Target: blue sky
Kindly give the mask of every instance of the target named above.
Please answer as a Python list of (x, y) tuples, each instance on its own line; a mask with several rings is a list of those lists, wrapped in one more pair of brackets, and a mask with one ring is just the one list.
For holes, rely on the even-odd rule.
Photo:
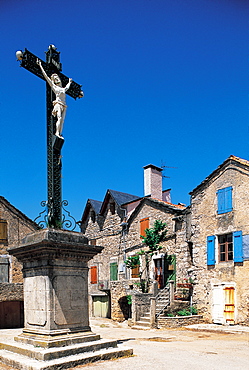
[(231, 154), (249, 159), (249, 80), (248, 76), (249, 4), (246, 0), (62, 0), (0, 0), (0, 27), (2, 56), (0, 60), (1, 81), (0, 104), (1, 133), (0, 140), (1, 165), (0, 194), (33, 220), (41, 211), (40, 202), (47, 199), (45, 83), (20, 66), (15, 57), (15, 52), (26, 48), (44, 60), (48, 44), (54, 44), (61, 53), (63, 72), (84, 86), (85, 98), (76, 101), (67, 96), (68, 109), (63, 134), (65, 141), (63, 149), (63, 198), (69, 201), (68, 209), (76, 219), (80, 219), (88, 198), (102, 200), (107, 188), (143, 196), (143, 166), (150, 164), (174, 167), (165, 169), (164, 188), (172, 188), (172, 202), (189, 204), (189, 192), (195, 187)]

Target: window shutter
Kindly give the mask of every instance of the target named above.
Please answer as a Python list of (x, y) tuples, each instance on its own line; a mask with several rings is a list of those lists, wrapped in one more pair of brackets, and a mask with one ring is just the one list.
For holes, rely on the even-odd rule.
[(219, 215), (220, 214), (232, 211), (232, 188), (231, 186), (226, 188), (220, 189), (217, 191), (217, 195), (218, 209), (217, 211)]
[(135, 267), (131, 269), (131, 277), (134, 278), (139, 278), (139, 272), (140, 266), (139, 265), (135, 266)]
[(0, 283), (10, 282), (9, 281), (9, 258), (7, 257), (1, 257), (0, 255)]
[(207, 265), (214, 265), (215, 263), (215, 236), (208, 236), (207, 239)]
[(226, 188), (225, 189), (225, 198), (226, 212), (228, 212), (232, 211), (232, 187), (228, 187)]
[(91, 266), (90, 269), (90, 280), (91, 284), (96, 284), (97, 282), (97, 266)]
[(113, 262), (115, 263), (110, 263), (110, 280), (112, 281), (116, 281), (118, 276), (116, 275), (118, 275), (117, 272), (118, 269), (117, 262)]
[(0, 220), (0, 243), (7, 243), (8, 239), (7, 230), (7, 221), (5, 220)]
[(149, 218), (143, 218), (145, 219), (141, 219), (140, 222), (140, 236), (146, 236), (145, 230), (148, 228), (149, 228)]
[(234, 262), (243, 262), (243, 254), (242, 237), (242, 231), (237, 231), (233, 233), (233, 237), (234, 253)]

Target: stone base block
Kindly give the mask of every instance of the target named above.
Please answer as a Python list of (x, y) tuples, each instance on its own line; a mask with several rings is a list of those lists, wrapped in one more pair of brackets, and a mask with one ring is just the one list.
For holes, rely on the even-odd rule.
[(35, 347), (48, 348), (60, 347), (65, 346), (99, 340), (100, 336), (95, 334), (90, 331), (82, 333), (69, 334), (59, 335), (38, 335), (33, 333), (24, 332), (13, 339), (18, 342), (31, 345)]
[(15, 342), (14, 339), (8, 340), (0, 342), (0, 362), (21, 370), (48, 370), (67, 369), (67, 368), (94, 362), (96, 361), (105, 360), (132, 355), (133, 351), (132, 349), (121, 345), (117, 346), (117, 340), (106, 340), (100, 339), (82, 343), (77, 343), (60, 347), (47, 348), (35, 347), (29, 344)]

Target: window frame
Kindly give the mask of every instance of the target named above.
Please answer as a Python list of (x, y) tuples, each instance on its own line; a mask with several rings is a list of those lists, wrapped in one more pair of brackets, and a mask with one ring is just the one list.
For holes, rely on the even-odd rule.
[[(217, 236), (218, 242), (218, 259), (219, 263), (228, 262), (234, 261), (234, 250), (233, 233), (229, 233), (220, 235)], [(225, 250), (221, 251), (222, 247)], [(224, 257), (224, 259), (222, 258), (220, 257)], [(230, 253), (230, 258), (229, 256)]]

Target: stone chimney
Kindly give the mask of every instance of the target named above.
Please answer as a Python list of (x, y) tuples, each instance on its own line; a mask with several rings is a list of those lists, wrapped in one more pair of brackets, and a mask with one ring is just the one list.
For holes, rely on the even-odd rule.
[(148, 165), (143, 167), (144, 169), (144, 196), (151, 196), (151, 198), (155, 198), (161, 200), (162, 200), (162, 168), (150, 164)]

